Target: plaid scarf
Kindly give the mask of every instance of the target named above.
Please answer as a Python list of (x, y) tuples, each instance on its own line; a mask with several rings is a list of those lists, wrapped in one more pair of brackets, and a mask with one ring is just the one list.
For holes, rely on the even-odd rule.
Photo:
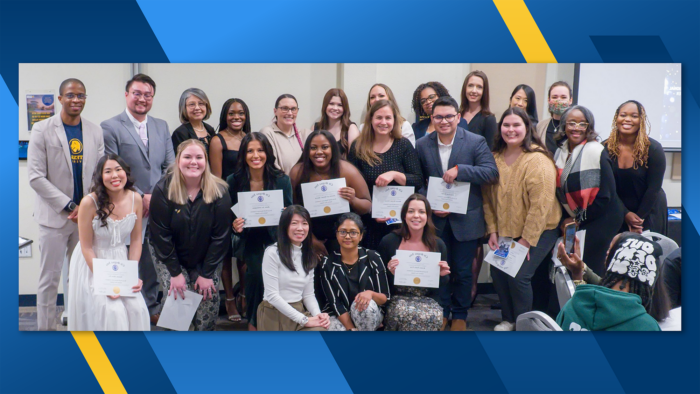
[(604, 147), (596, 141), (585, 141), (575, 147), (569, 156), (569, 144), (565, 142), (557, 151), (555, 155), (555, 162), (557, 169), (557, 198), (570, 216), (575, 218), (578, 224), (586, 220), (586, 210), (593, 202), (599, 190), (601, 178), (600, 160)]

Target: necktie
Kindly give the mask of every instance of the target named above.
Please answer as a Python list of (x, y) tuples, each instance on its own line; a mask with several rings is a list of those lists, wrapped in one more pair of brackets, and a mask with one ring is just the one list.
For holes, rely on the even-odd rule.
[(139, 125), (139, 134), (142, 141), (145, 146), (148, 147), (148, 138), (146, 129), (146, 125), (142, 123), (142, 124)]

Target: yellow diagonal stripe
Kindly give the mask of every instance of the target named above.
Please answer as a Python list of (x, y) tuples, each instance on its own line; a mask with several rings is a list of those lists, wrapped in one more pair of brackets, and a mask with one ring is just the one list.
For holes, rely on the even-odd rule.
[(76, 342), (89, 365), (95, 377), (105, 394), (125, 394), (127, 393), (123, 385), (98, 340), (93, 332), (71, 332)]
[(529, 63), (556, 63), (557, 61), (523, 0), (495, 0), (493, 1), (525, 59)]

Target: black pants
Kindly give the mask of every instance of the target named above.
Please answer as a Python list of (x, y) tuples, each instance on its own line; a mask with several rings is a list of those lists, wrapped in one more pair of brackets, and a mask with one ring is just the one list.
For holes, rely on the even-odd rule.
[(440, 296), (443, 309), (443, 314), (445, 318), (449, 318), (451, 313), (453, 319), (461, 319), (466, 320), (471, 300), (472, 274), (471, 269), (476, 250), (478, 239), (467, 241), (458, 241), (455, 237), (451, 228), (449, 220), (447, 220), (445, 226), (440, 235), (441, 239), (446, 243), (448, 254), (448, 263), (451, 272), (448, 279), (448, 285), (440, 288)]

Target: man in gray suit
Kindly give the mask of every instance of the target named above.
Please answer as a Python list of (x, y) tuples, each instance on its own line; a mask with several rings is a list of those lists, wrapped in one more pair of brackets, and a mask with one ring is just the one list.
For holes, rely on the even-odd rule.
[[(101, 123), (104, 132), (105, 152), (118, 154), (129, 165), (136, 189), (143, 197), (144, 219), (148, 219), (152, 189), (174, 161), (174, 152), (167, 123), (163, 120), (150, 117), (147, 114), (151, 108), (156, 90), (156, 84), (148, 75), (138, 74), (126, 83), (126, 110), (120, 114)], [(144, 245), (139, 264), (139, 275), (143, 282), (142, 293), (151, 314), (151, 322), (155, 324), (159, 316), (159, 305), (157, 301), (158, 289), (158, 280), (148, 247), (147, 221), (144, 220), (144, 234), (142, 238)]]
[[(28, 149), (28, 168), (29, 182), (36, 194), (34, 218), (39, 225), (40, 273), (37, 295), (37, 314), (38, 330), (56, 330), (56, 307), (58, 284), (65, 259), (71, 255), (78, 241), (77, 219), (81, 200), (90, 191), (92, 176), (98, 160), (104, 153), (103, 134), (100, 127), (81, 117), (87, 98), (85, 86), (80, 80), (73, 78), (61, 82), (58, 99), (62, 106), (59, 114), (37, 123), (33, 126)], [(63, 295), (69, 294), (67, 287)]]
[(433, 220), (439, 235), (447, 245), (450, 270), (449, 285), (440, 289), (443, 309), (443, 330), (452, 314), (452, 331), (467, 331), (466, 318), (471, 299), (472, 274), (471, 268), (479, 238), (484, 237), (485, 229), (481, 185), (498, 181), (498, 169), (484, 137), (470, 132), (458, 126), (460, 120), (459, 107), (456, 101), (450, 96), (443, 96), (434, 102), (431, 118), (436, 132), (417, 140), (416, 145), (424, 176), (429, 177), (439, 177), (449, 184), (455, 181), (471, 183), (467, 214), (452, 213), (436, 210), (440, 207), (433, 207)]

